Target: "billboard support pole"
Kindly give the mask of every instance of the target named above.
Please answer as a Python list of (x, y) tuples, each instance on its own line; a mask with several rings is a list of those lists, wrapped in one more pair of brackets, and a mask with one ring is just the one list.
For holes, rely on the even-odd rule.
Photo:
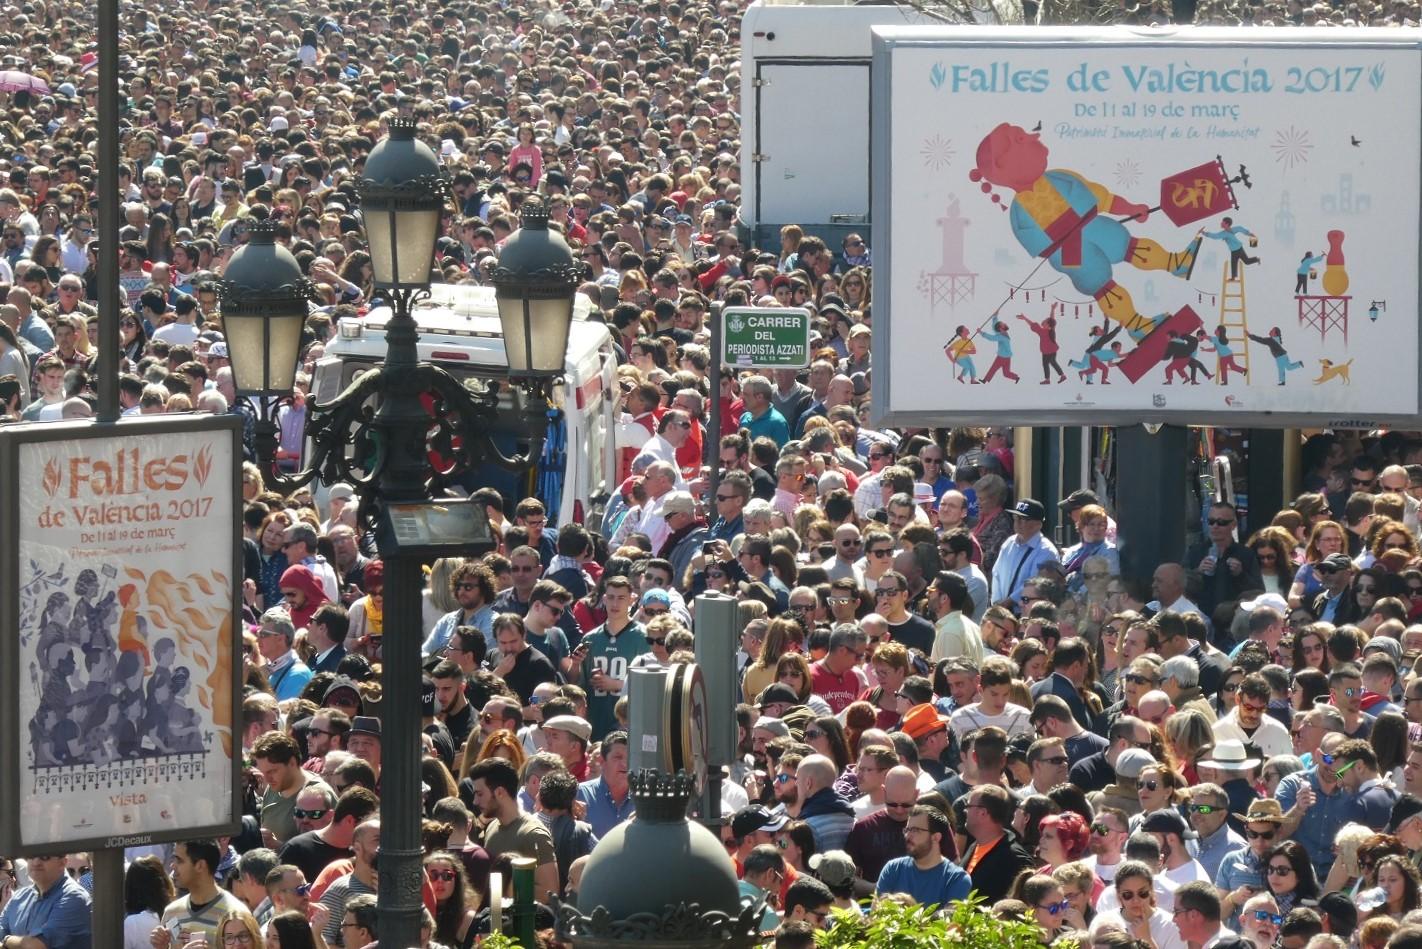
[(1187, 428), (1176, 425), (1163, 425), (1154, 435), (1142, 425), (1125, 425), (1118, 429), (1116, 508), (1121, 535), (1120, 546), (1123, 574), (1128, 577), (1149, 578), (1158, 563), (1177, 560), (1183, 556), (1187, 480), (1186, 476)]
[(90, 864), (93, 874), (93, 896), (91, 908), (91, 919), (92, 933), (123, 933), (125, 917), (124, 894), (124, 852), (122, 848), (105, 848), (92, 851)]
[(720, 392), (722, 365), (722, 305), (719, 301), (711, 304), (710, 321), (711, 336), (710, 371), (710, 403), (709, 428), (703, 440), (705, 463), (710, 469), (708, 492), (708, 522), (714, 523), (716, 510), (714, 500), (720, 481), (719, 445), (722, 422)]

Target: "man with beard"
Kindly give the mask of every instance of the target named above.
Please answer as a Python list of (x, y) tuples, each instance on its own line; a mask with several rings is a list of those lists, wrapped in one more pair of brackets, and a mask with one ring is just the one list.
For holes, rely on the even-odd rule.
[(495, 862), (506, 854), (532, 857), (536, 861), (535, 878), (535, 898), (544, 902), (550, 894), (559, 892), (558, 867), (552, 840), (548, 830), (538, 818), (521, 810), (518, 801), (519, 784), (517, 771), (509, 761), (499, 758), (491, 758), (477, 763), (469, 772), (473, 787), (473, 801), (481, 816), (488, 822), (483, 845)]
[(879, 894), (906, 893), (919, 904), (944, 906), (967, 897), (973, 886), (968, 874), (944, 855), (941, 849), (942, 842), (950, 837), (950, 827), (947, 817), (936, 808), (925, 805), (913, 805), (904, 829), (906, 855), (889, 861), (880, 872), (876, 887)]
[[(846, 841), (845, 850), (852, 856), (861, 876), (867, 880), (878, 880), (880, 872), (889, 861), (907, 854), (907, 843), (904, 830), (917, 798), (916, 777), (911, 769), (903, 766), (896, 766), (889, 769), (883, 779), (884, 795), (883, 808), (856, 821)], [(941, 846), (945, 849), (954, 845), (951, 835), (946, 838)]]
[(307, 740), (308, 761), (303, 767), (314, 773), (323, 773), (325, 755), (331, 750), (344, 750), (347, 736), (351, 728), (350, 718), (341, 709), (321, 708), (310, 719), (306, 730)]
[(967, 831), (973, 842), (964, 855), (963, 867), (971, 879), (973, 888), (991, 902), (1004, 898), (1021, 870), (1033, 864), (1033, 859), (1018, 842), (1008, 826), (1015, 808), (1008, 792), (998, 785), (979, 785), (970, 792), (965, 810)]
[(1128, 834), (1129, 818), (1119, 808), (1103, 807), (1096, 811), (1088, 846), (1090, 855), (1081, 861), (1092, 870), (1103, 885), (1112, 885), (1117, 868), (1124, 858), (1122, 851)]

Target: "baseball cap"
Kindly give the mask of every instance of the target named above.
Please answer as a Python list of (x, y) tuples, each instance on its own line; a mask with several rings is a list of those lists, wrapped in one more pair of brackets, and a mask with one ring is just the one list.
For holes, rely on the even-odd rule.
[(842, 887), (851, 883), (856, 876), (857, 868), (852, 858), (844, 851), (838, 849), (810, 856), (808, 863), (809, 867), (822, 882), (831, 887)]
[(1098, 497), (1094, 491), (1087, 489), (1077, 489), (1069, 494), (1066, 498), (1058, 502), (1058, 507), (1067, 513), (1088, 505), (1095, 505), (1100, 503)]
[(1018, 501), (1014, 507), (1007, 510), (1009, 514), (1039, 521), (1045, 520), (1046, 512), (1045, 507), (1037, 500), (1030, 498), (1025, 498)]
[(1239, 606), (1246, 612), (1251, 613), (1260, 607), (1265, 606), (1273, 608), (1283, 614), (1288, 616), (1289, 610), (1287, 602), (1282, 596), (1276, 593), (1265, 593), (1251, 600), (1243, 600)]
[(1422, 816), (1422, 799), (1415, 795), (1404, 793), (1393, 805), (1386, 832), (1395, 835), (1403, 824), (1415, 817)]
[(798, 694), (787, 685), (780, 683), (775, 683), (763, 689), (757, 698), (757, 705), (763, 707), (770, 704), (783, 703), (794, 705), (801, 704)]
[(649, 605), (657, 605), (671, 608), (671, 600), (667, 591), (659, 588), (654, 588), (643, 593), (641, 597), (641, 604), (644, 608)]
[(744, 838), (757, 831), (776, 831), (784, 827), (789, 818), (782, 811), (778, 815), (765, 807), (757, 804), (748, 806), (736, 812), (731, 821), (732, 834), (738, 838)]
[(1319, 564), (1318, 569), (1329, 572), (1347, 569), (1351, 569), (1353, 565), (1352, 560), (1346, 554), (1340, 553), (1334, 553), (1323, 559)]
[(328, 499), (344, 499), (349, 500), (355, 496), (353, 487), (346, 483), (342, 482), (338, 482), (330, 486), (328, 493)]
[(1192, 838), (1196, 836), (1184, 819), (1177, 811), (1169, 808), (1164, 808), (1153, 811), (1146, 816), (1141, 826), (1141, 830), (1150, 833), (1173, 833), (1183, 838)]
[(423, 675), (421, 686), (421, 703), (422, 717), (429, 718), (434, 716), (436, 712), (436, 694), (434, 680), (428, 675)]
[(225, 341), (220, 341), (212, 344), (208, 352), (209, 357), (216, 358), (230, 358), (228, 346)]

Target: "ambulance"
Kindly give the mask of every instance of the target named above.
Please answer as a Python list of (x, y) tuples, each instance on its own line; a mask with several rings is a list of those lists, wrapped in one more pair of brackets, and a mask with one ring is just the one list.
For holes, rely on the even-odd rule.
[[(610, 334), (603, 323), (588, 320), (590, 302), (580, 293), (576, 298), (566, 357), (564, 382), (556, 387), (550, 405), (555, 410), (544, 452), (535, 469), (520, 475), (487, 463), (460, 479), (465, 491), (491, 485), (502, 492), (510, 515), (516, 502), (527, 496), (540, 497), (549, 513), (550, 526), (573, 522), (598, 530), (617, 470), (613, 438), (616, 403), (614, 376), (616, 359)], [(460, 377), (505, 383), (499, 394), (500, 420), (493, 440), (507, 456), (528, 450), (528, 438), (521, 428), (524, 394), (507, 385), (507, 361), (493, 288), (480, 286), (436, 284), (413, 311), (419, 330), (418, 356)], [(317, 403), (328, 402), (364, 373), (382, 364), (386, 351), (385, 330), (393, 311), (379, 306), (358, 319), (342, 319), (314, 369), (311, 395)]]

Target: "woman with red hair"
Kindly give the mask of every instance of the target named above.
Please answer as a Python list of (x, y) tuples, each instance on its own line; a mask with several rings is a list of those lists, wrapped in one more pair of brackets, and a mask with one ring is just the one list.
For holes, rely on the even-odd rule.
[(1057, 867), (1080, 859), (1087, 854), (1090, 837), (1090, 829), (1083, 817), (1075, 812), (1067, 811), (1045, 816), (1040, 821), (1040, 836), (1036, 854), (1044, 861), (1044, 867), (1038, 873), (1049, 874)]

